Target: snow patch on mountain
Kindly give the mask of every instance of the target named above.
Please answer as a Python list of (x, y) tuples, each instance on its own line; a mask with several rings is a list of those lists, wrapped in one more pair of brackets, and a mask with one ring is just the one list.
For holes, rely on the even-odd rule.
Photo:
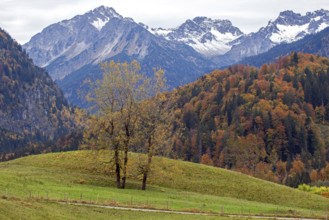
[(312, 20), (317, 21), (321, 20), (321, 16), (318, 16), (316, 17)]
[(321, 23), (318, 28), (316, 32), (319, 32), (325, 29), (325, 28), (329, 27), (329, 23)]
[[(329, 26), (329, 17), (327, 11), (323, 10), (318, 10), (320, 11), (310, 12), (303, 16), (303, 15), (289, 11), (281, 12), (279, 17), (273, 22), (270, 22), (269, 26), (273, 26), (276, 27), (274, 31), (270, 37), (270, 40), (274, 43), (279, 44), (283, 42), (290, 43), (301, 39), (307, 35), (316, 33), (324, 29)], [(268, 28), (270, 31), (274, 29)]]
[[(277, 32), (273, 33), (272, 34), (270, 38), (271, 41), (279, 44), (283, 42), (288, 43), (301, 39), (306, 34), (308, 34), (309, 23), (299, 26), (297, 25), (285, 25), (277, 24), (276, 26), (278, 30)], [(300, 34), (303, 33), (302, 35)]]
[(109, 18), (104, 19), (98, 18), (96, 19), (98, 20), (96, 20), (91, 23), (94, 27), (100, 31), (101, 31), (101, 30), (106, 24), (109, 20)]
[(174, 29), (170, 29), (158, 28), (150, 28), (147, 26), (146, 26), (148, 31), (155, 35), (164, 37), (164, 38), (168, 39), (168, 35), (173, 32)]
[(196, 38), (191, 37), (191, 38), (180, 39), (180, 41), (184, 42), (192, 47), (197, 51), (202, 54), (210, 56), (214, 55), (223, 54), (230, 50), (232, 46), (228, 44), (240, 36), (235, 36), (231, 33), (221, 33), (213, 29), (209, 32), (208, 36), (208, 40), (206, 35)]

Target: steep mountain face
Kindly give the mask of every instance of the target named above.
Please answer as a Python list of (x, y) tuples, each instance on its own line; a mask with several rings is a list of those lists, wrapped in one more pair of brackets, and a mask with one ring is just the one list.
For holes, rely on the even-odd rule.
[(258, 32), (249, 34), (245, 36), (240, 37), (230, 51), (225, 54), (214, 59), (215, 62), (222, 66), (226, 66), (237, 62), (246, 57), (254, 56), (265, 52), (277, 45), (284, 43), (290, 43), (301, 39), (310, 34), (316, 33), (324, 29), (329, 26), (329, 11), (325, 10), (318, 10), (318, 11), (306, 13), (304, 16), (300, 14), (289, 11), (281, 12), (278, 18), (274, 21), (270, 21), (266, 27), (261, 28)]
[(71, 111), (66, 100), (61, 91), (52, 80), (46, 71), (33, 65), (32, 61), (17, 43), (4, 31), (0, 28), (0, 153), (5, 152), (16, 152), (31, 147), (35, 150), (41, 144), (47, 142), (50, 146), (50, 143), (55, 142), (62, 137), (70, 133), (73, 123), (71, 117)]
[(32, 39), (26, 44), (23, 47), (32, 58), (36, 65), (47, 68), (49, 71), (53, 79), (61, 79), (72, 72), (91, 62), (96, 62), (106, 58), (105, 56), (111, 56), (110, 52), (115, 53), (113, 49), (117, 44), (123, 36), (124, 28), (122, 25), (114, 30), (112, 31), (105, 27), (107, 23), (113, 26), (122, 21), (129, 25), (131, 20), (128, 18), (124, 18), (115, 12), (112, 8), (101, 7), (82, 15), (76, 16), (70, 20), (65, 20), (47, 27), (40, 33), (32, 37)]
[(210, 18), (204, 17), (197, 17), (192, 20), (188, 20), (177, 28), (173, 29), (167, 29), (157, 28), (149, 29), (151, 32), (159, 36), (162, 36), (168, 40), (182, 42), (190, 46), (200, 53), (206, 56), (222, 55), (230, 50), (233, 44), (232, 42), (244, 34), (238, 28), (233, 26), (229, 20), (214, 20)]
[(170, 156), (187, 160), (235, 170), (262, 178), (296, 187), (299, 183), (321, 180), (321, 175), (329, 161), (329, 143), (321, 135), (319, 131), (319, 124), (325, 127), (329, 121), (329, 59), (309, 54), (293, 53), (288, 56), (282, 58), (276, 63), (265, 65), (259, 68), (240, 65), (231, 66), (227, 69), (214, 71), (187, 85), (179, 88), (171, 94), (171, 98), (175, 103), (173, 107), (172, 148), (166, 152), (171, 152)]
[[(34, 63), (39, 66), (45, 67), (57, 60), (59, 58), (64, 57), (68, 59), (74, 58), (90, 47), (90, 42), (94, 41), (108, 21), (112, 19), (124, 19), (121, 15), (117, 14), (113, 9), (106, 9), (105, 7), (101, 7), (96, 10), (91, 11), (84, 16), (79, 15), (70, 20), (65, 20), (56, 24), (51, 25), (43, 30), (42, 32), (32, 37), (32, 38), (28, 43), (24, 45), (24, 48), (33, 59)], [(57, 73), (51, 75), (54, 79), (63, 78), (67, 71), (65, 71), (62, 75)]]
[(316, 34), (309, 35), (298, 41), (288, 44), (281, 44), (274, 47), (268, 51), (259, 55), (246, 58), (239, 62), (239, 63), (243, 64), (247, 64), (256, 66), (260, 66), (265, 63), (269, 63), (274, 61), (281, 57), (286, 55), (294, 51), (296, 52), (300, 52), (316, 54), (323, 56), (329, 57), (329, 28), (327, 28), (322, 31)]
[(180, 85), (194, 80), (199, 76), (213, 67), (212, 63), (190, 47), (182, 43), (169, 41), (161, 37), (151, 34), (142, 24), (138, 24), (129, 18), (124, 18), (120, 15), (112, 8), (102, 6), (82, 15), (52, 25), (46, 28), (40, 33), (34, 36), (24, 47), (35, 63), (46, 68), (49, 72), (53, 79), (58, 80), (61, 87), (71, 103), (82, 106), (86, 103), (79, 103), (85, 99), (78, 96), (89, 88), (83, 83), (90, 79), (94, 80), (101, 78), (101, 72), (99, 66), (100, 62), (111, 59), (122, 62), (136, 59), (141, 63), (143, 70), (149, 74), (153, 73), (153, 67), (160, 67), (165, 70), (167, 80), (172, 87)]

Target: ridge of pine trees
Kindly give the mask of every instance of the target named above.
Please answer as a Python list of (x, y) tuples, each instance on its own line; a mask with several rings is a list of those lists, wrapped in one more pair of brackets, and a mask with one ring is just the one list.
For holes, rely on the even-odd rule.
[(172, 93), (176, 104), (172, 109), (174, 115), (172, 136), (173, 146), (169, 156), (235, 170), (265, 179), (293, 186), (303, 183), (329, 180), (329, 151), (328, 144), (319, 129), (319, 123), (325, 128), (329, 123), (329, 59), (309, 54), (293, 53), (288, 56), (280, 58), (276, 63), (269, 65), (265, 64), (259, 68), (241, 65), (232, 66), (224, 70), (216, 70), (202, 77), (195, 82), (179, 88)]

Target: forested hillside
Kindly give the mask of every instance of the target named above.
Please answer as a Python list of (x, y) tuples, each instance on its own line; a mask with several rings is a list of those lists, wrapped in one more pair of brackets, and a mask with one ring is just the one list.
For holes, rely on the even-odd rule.
[(276, 64), (264, 65), (259, 69), (254, 67), (239, 65), (223, 70), (218, 70), (202, 77), (197, 81), (174, 91), (173, 124), (173, 140), (172, 157), (182, 158), (187, 160), (236, 170), (269, 180), (295, 186), (302, 182), (312, 182), (329, 179), (329, 154), (328, 147), (321, 135), (318, 124), (327, 125), (329, 121), (329, 59), (313, 55), (292, 53), (291, 55), (280, 59)]
[(61, 91), (52, 80), (46, 71), (34, 65), (32, 61), (17, 43), (4, 31), (0, 28), (0, 128), (0, 147), (1, 159), (7, 159), (14, 156), (18, 156), (26, 154), (41, 152), (48, 148), (52, 148), (56, 145), (63, 146), (66, 144), (60, 142), (72, 135), (72, 129), (74, 125), (72, 118), (72, 111), (69, 106)]

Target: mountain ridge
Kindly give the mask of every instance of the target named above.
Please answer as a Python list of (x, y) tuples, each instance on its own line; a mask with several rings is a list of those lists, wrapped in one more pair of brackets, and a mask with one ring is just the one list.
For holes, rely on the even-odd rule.
[(291, 43), (303, 38), (308, 35), (316, 33), (324, 29), (329, 26), (329, 11), (321, 9), (313, 12), (309, 12), (304, 15), (287, 10), (280, 13), (278, 17), (273, 21), (269, 21), (267, 26), (261, 28), (257, 31), (244, 36), (238, 39), (239, 43), (234, 45), (231, 50), (224, 54), (213, 59), (213, 61), (221, 66), (227, 66), (238, 62), (244, 58), (257, 55), (266, 52), (273, 47), (282, 43)]
[(329, 38), (329, 28), (327, 28), (322, 31), (318, 32), (319, 33), (309, 35), (297, 41), (287, 44), (281, 44), (276, 46), (272, 48), (268, 51), (262, 54), (246, 58), (238, 62), (240, 64), (247, 64), (256, 66), (260, 66), (264, 64), (273, 62), (283, 56), (287, 55), (293, 51), (298, 52), (310, 53), (319, 55), (329, 57), (329, 50), (328, 46)]
[[(83, 83), (91, 79), (100, 79), (102, 74), (99, 64), (101, 62), (113, 59), (119, 62), (129, 61), (135, 59), (140, 62), (144, 72), (149, 75), (153, 74), (153, 68), (160, 68), (164, 69), (168, 83), (172, 88), (194, 80), (204, 73), (212, 69), (213, 64), (191, 48), (191, 47), (180, 42), (168, 41), (161, 37), (156, 36), (149, 32), (142, 24), (138, 24), (131, 19), (117, 14), (112, 8), (106, 7), (100, 7), (83, 15), (78, 15), (71, 19), (56, 23), (46, 28), (39, 34), (32, 38), (30, 42), (23, 46), (32, 57), (36, 57), (36, 63), (44, 66), (49, 72), (53, 79), (57, 80), (59, 85), (72, 104), (82, 106), (87, 106), (87, 101), (83, 98), (79, 98), (80, 89), (83, 88), (82, 94), (90, 88)], [(102, 27), (93, 25), (95, 21), (101, 21)], [(67, 82), (65, 77), (72, 79)], [(107, 11), (107, 16), (104, 17), (105, 11)]]
[(207, 17), (196, 17), (192, 20), (188, 19), (182, 24), (176, 28), (166, 29), (148, 29), (156, 35), (162, 36), (167, 39), (174, 41), (183, 42), (195, 49), (198, 52), (206, 56), (212, 56), (226, 53), (228, 51), (231, 49), (231, 42), (242, 36), (243, 34), (240, 29), (234, 26), (231, 21), (227, 20), (216, 19), (212, 19)]

